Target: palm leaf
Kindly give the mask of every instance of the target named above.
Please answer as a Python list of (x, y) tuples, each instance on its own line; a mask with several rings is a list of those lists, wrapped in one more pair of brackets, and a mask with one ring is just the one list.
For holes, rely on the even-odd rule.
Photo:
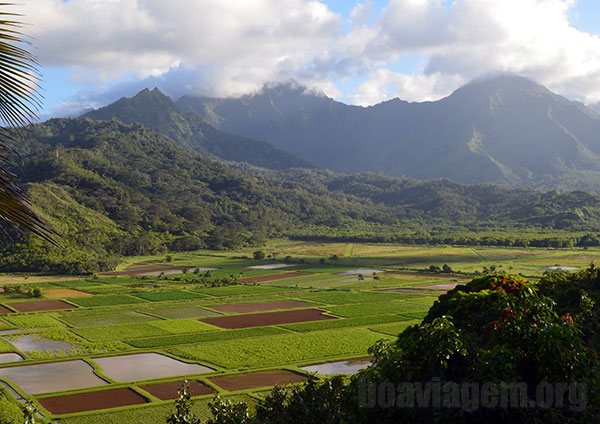
[[(9, 145), (14, 142), (18, 142), (21, 128), (32, 123), (36, 118), (41, 106), (41, 97), (37, 94), (39, 89), (38, 82), (40, 77), (35, 56), (27, 49), (31, 45), (20, 31), (23, 25), (18, 19), (20, 15), (0, 10), (0, 176), (0, 220), (23, 227), (56, 245), (56, 233), (44, 220), (35, 213), (24, 191), (19, 188), (15, 181), (15, 176), (9, 169), (12, 164), (9, 158), (13, 152)], [(0, 3), (0, 8), (5, 9), (15, 4), (9, 3)]]

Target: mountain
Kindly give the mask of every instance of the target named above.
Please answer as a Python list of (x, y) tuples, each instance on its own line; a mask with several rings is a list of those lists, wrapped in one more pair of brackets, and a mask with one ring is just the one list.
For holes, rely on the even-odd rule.
[(456, 90), (452, 95), (435, 102), (411, 103), (396, 99), (368, 107), (346, 105), (293, 83), (267, 86), (257, 93), (236, 98), (220, 99), (184, 96), (175, 103), (182, 110), (195, 113), (221, 130), (234, 134), (265, 140), (321, 167), (344, 172), (374, 171), (423, 179), (447, 178), (462, 183), (498, 183), (516, 187), (530, 187), (598, 190), (600, 185), (600, 116), (580, 103), (571, 101), (530, 80), (512, 75), (502, 75), (497, 77), (476, 80)]
[(116, 119), (125, 123), (140, 123), (172, 139), (182, 146), (188, 147), (198, 152), (203, 152), (211, 154), (219, 158), (232, 161), (244, 161), (258, 166), (276, 169), (284, 169), (296, 167), (311, 167), (308, 161), (302, 160), (287, 152), (277, 148), (268, 143), (225, 133), (208, 124), (196, 114), (183, 112), (177, 108), (171, 99), (156, 88), (152, 90), (144, 89), (132, 98), (123, 98), (110, 105), (86, 113), (82, 116), (92, 119), (105, 120)]
[(116, 264), (120, 256), (154, 254), (170, 250), (218, 249), (261, 244), (266, 238), (286, 236), (307, 239), (365, 240), (399, 242), (469, 243), (550, 246), (600, 244), (596, 231), (600, 226), (600, 196), (582, 192), (560, 193), (482, 185), (467, 186), (443, 180), (427, 181), (370, 174), (349, 175), (314, 169), (269, 170), (244, 163), (225, 163), (180, 146), (172, 140), (138, 124), (80, 118), (51, 120), (25, 129), (17, 151), (22, 184), (28, 188), (34, 207), (63, 234), (61, 247), (51, 245), (35, 236), (10, 230), (12, 241), (0, 245), (0, 269), (77, 273), (109, 269)]

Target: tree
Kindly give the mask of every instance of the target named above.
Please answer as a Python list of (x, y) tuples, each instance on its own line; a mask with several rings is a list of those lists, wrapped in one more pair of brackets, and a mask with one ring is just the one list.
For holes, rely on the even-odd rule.
[(191, 408), (191, 396), (189, 392), (189, 387), (186, 379), (179, 393), (179, 397), (176, 401), (175, 405), (176, 411), (172, 415), (167, 418), (167, 424), (200, 424), (200, 420), (192, 413)]
[[(20, 225), (54, 244), (56, 234), (42, 218), (34, 212), (26, 194), (15, 182), (15, 176), (9, 169), (12, 164), (9, 158), (9, 154), (12, 150), (8, 144), (17, 140), (19, 136), (18, 129), (30, 123), (34, 120), (41, 105), (39, 96), (37, 95), (39, 74), (35, 57), (25, 48), (30, 45), (23, 34), (19, 31), (23, 24), (15, 19), (16, 14), (0, 10), (0, 120), (2, 124), (0, 128), (0, 221)], [(10, 3), (1, 3), (4, 7), (14, 5)]]
[(265, 258), (266, 256), (265, 252), (261, 250), (259, 250), (254, 252), (253, 253), (253, 258), (256, 260), (260, 260)]

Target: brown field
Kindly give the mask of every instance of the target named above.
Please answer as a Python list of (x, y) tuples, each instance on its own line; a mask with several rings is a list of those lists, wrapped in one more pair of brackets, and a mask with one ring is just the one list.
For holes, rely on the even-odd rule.
[(8, 314), (13, 312), (9, 309), (1, 305), (0, 306), (0, 315), (3, 315)]
[(252, 388), (266, 387), (303, 382), (309, 379), (305, 376), (286, 370), (272, 370), (270, 371), (262, 371), (239, 375), (213, 377), (208, 379), (213, 383), (224, 389), (231, 391), (244, 390)]
[(143, 404), (149, 401), (133, 390), (128, 388), (118, 388), (91, 392), (66, 395), (62, 395), (39, 399), (39, 403), (46, 409), (54, 414), (63, 414), (81, 412), (132, 405)]
[(448, 283), (446, 284), (438, 284), (426, 286), (422, 286), (421, 288), (431, 289), (438, 290), (451, 290), (453, 289), (458, 285), (462, 283)]
[(167, 274), (180, 273), (185, 269), (190, 267), (181, 267), (164, 264), (144, 264), (140, 265), (132, 265), (127, 267), (121, 271), (115, 271), (105, 272), (101, 275), (112, 276), (125, 276), (146, 275), (150, 276), (154, 275), (158, 275), (161, 273)]
[(233, 329), (272, 325), (321, 320), (338, 319), (335, 317), (326, 315), (323, 311), (316, 309), (306, 309), (304, 310), (299, 310), (240, 315), (213, 317), (202, 319), (201, 321), (223, 328)]
[[(182, 387), (183, 381), (175, 381), (177, 382), (155, 383), (156, 384), (140, 385), (139, 387), (161, 400), (171, 400), (176, 399), (180, 396), (178, 392)], [(188, 392), (193, 396), (197, 396), (206, 395), (214, 393), (213, 389), (197, 381), (190, 381), (188, 384)]]
[(43, 290), (43, 296), (47, 298), (54, 299), (69, 298), (84, 297), (88, 297), (92, 296), (92, 294), (78, 290), (62, 288), (58, 288), (56, 289), (49, 289)]
[(247, 313), (265, 311), (270, 311), (280, 309), (288, 309), (308, 307), (311, 306), (309, 303), (300, 301), (281, 301), (259, 302), (252, 302), (232, 304), (214, 305), (208, 306), (212, 309), (220, 312), (229, 313)]
[(22, 284), (31, 283), (56, 282), (71, 281), (81, 280), (82, 277), (53, 276), (22, 276), (2, 275), (0, 278), (0, 285)]
[(241, 278), (239, 281), (243, 283), (255, 283), (264, 282), (283, 279), (290, 278), (299, 277), (304, 276), (312, 274), (308, 272), (286, 272), (288, 273), (283, 273), (264, 275), (249, 277)]
[(14, 303), (10, 303), (7, 305), (20, 312), (32, 312), (45, 311), (58, 310), (75, 309), (76, 307), (68, 303), (58, 300), (52, 300), (48, 301), (33, 301)]

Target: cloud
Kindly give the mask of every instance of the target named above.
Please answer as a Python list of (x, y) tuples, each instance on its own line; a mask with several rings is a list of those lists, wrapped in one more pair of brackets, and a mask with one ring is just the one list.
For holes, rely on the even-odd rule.
[[(383, 12), (370, 39), (363, 39), (365, 54), (362, 61), (376, 64), (376, 68), (354, 96), (355, 101), (363, 103), (395, 95), (411, 100), (425, 100), (450, 94), (459, 84), (490, 72), (510, 72), (529, 77), (564, 95), (589, 103), (600, 102), (600, 37), (576, 29), (569, 21), (577, 2), (572, 0), (471, 0), (453, 1), (449, 5), (440, 0), (391, 0)], [(428, 57), (425, 66), (412, 75), (384, 71), (387, 57), (392, 59), (388, 63), (415, 52)], [(395, 86), (397, 90), (389, 92)]]
[[(85, 88), (63, 106), (88, 105), (132, 94), (139, 88), (156, 85), (176, 97), (185, 93), (225, 96), (238, 95), (256, 90), (265, 82), (293, 79), (319, 88), (329, 95), (358, 104), (371, 104), (397, 96), (414, 101), (435, 99), (449, 94), (461, 84), (488, 72), (512, 72), (530, 77), (564, 95), (589, 103), (600, 103), (600, 37), (574, 28), (570, 19), (575, 12), (576, 0), (392, 0), (376, 15), (371, 1), (358, 2), (347, 17), (337, 14), (322, 1), (310, 0), (55, 0), (29, 0), (23, 12), (32, 24), (31, 29), (42, 65), (70, 68), (74, 81)], [(415, 55), (424, 58), (419, 67), (409, 72), (394, 71), (394, 63)], [(338, 87), (349, 80), (363, 81), (349, 92), (340, 93)]]

